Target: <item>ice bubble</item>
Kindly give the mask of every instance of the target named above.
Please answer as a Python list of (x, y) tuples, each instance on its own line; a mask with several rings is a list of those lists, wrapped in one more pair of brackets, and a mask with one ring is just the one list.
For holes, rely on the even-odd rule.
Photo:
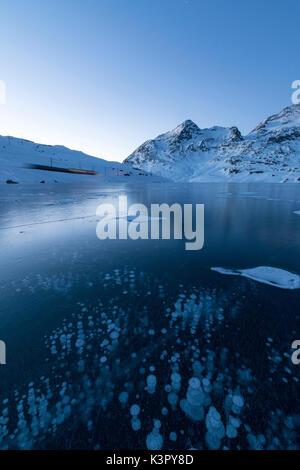
[(60, 336), (60, 340), (63, 347), (65, 346), (66, 342), (67, 339), (65, 334), (63, 334)]
[(93, 422), (92, 420), (88, 420), (87, 425), (89, 431), (91, 431), (92, 430)]
[(132, 429), (135, 431), (137, 431), (141, 429), (141, 422), (137, 417), (133, 417), (131, 420)]
[(216, 438), (220, 440), (221, 439), (225, 436), (225, 429), (223, 424), (221, 420), (221, 417), (219, 413), (214, 406), (210, 406), (209, 410), (206, 417), (206, 426), (209, 434), (213, 434)]
[(170, 392), (168, 395), (168, 401), (172, 408), (175, 409), (178, 401), (178, 395), (174, 392)]
[(152, 374), (149, 374), (146, 380), (147, 386), (147, 391), (151, 394), (155, 392), (156, 386), (156, 376)]
[(177, 436), (176, 432), (171, 432), (169, 436), (169, 438), (170, 440), (175, 442), (177, 440)]
[(217, 450), (219, 449), (221, 445), (221, 441), (218, 437), (218, 436), (209, 432), (207, 432), (205, 438), (207, 445), (210, 450)]
[(194, 376), (199, 377), (201, 377), (202, 372), (204, 369), (204, 368), (200, 362), (201, 361), (196, 360), (196, 362), (195, 360), (192, 366), (194, 374)]
[(240, 408), (242, 408), (244, 404), (244, 398), (243, 400), (242, 396), (238, 395), (234, 395), (232, 399), (233, 403)]
[(235, 414), (239, 414), (241, 411), (244, 404), (244, 399), (239, 395), (234, 395), (232, 398), (232, 410)]
[(113, 331), (110, 335), (110, 338), (113, 339), (117, 339), (119, 337), (119, 333), (117, 331)]
[(236, 428), (239, 428), (241, 423), (239, 419), (230, 415), (229, 418), (229, 423)]
[(171, 381), (173, 390), (178, 392), (181, 388), (181, 378), (180, 374), (179, 374), (175, 372), (171, 376)]
[(160, 429), (161, 425), (161, 421), (157, 419), (154, 419), (154, 428), (159, 429)]
[(187, 399), (184, 399), (180, 401), (180, 406), (182, 410), (187, 416), (187, 417), (193, 421), (199, 421), (203, 420), (204, 416), (204, 409), (202, 405), (191, 405), (188, 401)]
[(119, 398), (120, 403), (123, 405), (125, 405), (127, 403), (129, 396), (128, 392), (124, 391), (120, 393), (118, 398)]
[(75, 345), (77, 348), (81, 348), (84, 344), (85, 343), (83, 338), (78, 338), (75, 344)]
[(237, 432), (236, 427), (232, 426), (234, 425), (228, 424), (226, 427), (226, 434), (228, 438), (232, 439), (237, 437)]
[(204, 390), (206, 393), (210, 393), (212, 388), (211, 384), (209, 379), (205, 378), (202, 381), (203, 386)]
[(189, 404), (195, 406), (202, 406), (205, 400), (205, 395), (203, 392), (201, 388), (194, 389), (194, 388), (189, 387), (187, 393), (186, 397)]
[(140, 408), (139, 405), (135, 404), (131, 406), (130, 410), (130, 414), (133, 416), (138, 416), (140, 412)]
[(247, 439), (249, 443), (250, 447), (250, 449), (255, 450), (262, 450), (262, 446), (258, 439), (253, 434), (249, 433), (247, 436)]
[(150, 450), (161, 450), (163, 443), (163, 439), (161, 434), (160, 434), (158, 429), (154, 428), (152, 432), (151, 433), (147, 435), (146, 441), (147, 449)]
[(179, 383), (181, 382), (181, 378), (180, 374), (176, 373), (173, 373), (171, 376), (171, 381), (174, 383)]
[(194, 377), (189, 380), (189, 386), (190, 388), (195, 390), (200, 388), (201, 384), (199, 379), (196, 377)]

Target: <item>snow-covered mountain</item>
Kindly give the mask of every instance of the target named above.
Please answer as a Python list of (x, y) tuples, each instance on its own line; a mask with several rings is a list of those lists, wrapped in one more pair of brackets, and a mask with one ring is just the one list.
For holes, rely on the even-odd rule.
[[(129, 181), (128, 175), (131, 179), (146, 180), (150, 179), (150, 175), (143, 171), (134, 169), (130, 166), (117, 162), (112, 162), (90, 156), (78, 151), (72, 150), (62, 146), (54, 146), (38, 144), (27, 140), (11, 137), (6, 137), (0, 136), (0, 183), (13, 182), (23, 183), (60, 182), (90, 182), (114, 180)], [(67, 168), (87, 170), (92, 170), (98, 173), (96, 176), (77, 174), (71, 174), (58, 172), (39, 170), (28, 168), (31, 165), (41, 165), (62, 168)], [(151, 179), (159, 180), (158, 176)]]
[(195, 182), (232, 180), (233, 181), (241, 181), (300, 182), (300, 104), (284, 108), (280, 113), (272, 116), (261, 123), (251, 132), (243, 137), (237, 127), (225, 128), (216, 126), (211, 128), (201, 129), (191, 120), (187, 120), (173, 130), (145, 142), (123, 161), (124, 163), (171, 179), (175, 181), (186, 181)]

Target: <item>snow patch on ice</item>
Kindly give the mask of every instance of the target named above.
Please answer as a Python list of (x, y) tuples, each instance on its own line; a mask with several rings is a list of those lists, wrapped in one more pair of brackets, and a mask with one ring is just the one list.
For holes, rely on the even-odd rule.
[(242, 276), (258, 282), (285, 289), (296, 289), (300, 288), (300, 276), (296, 274), (290, 272), (279, 268), (264, 266), (254, 268), (246, 269), (227, 269), (220, 267), (211, 267), (211, 270), (217, 272), (221, 274)]

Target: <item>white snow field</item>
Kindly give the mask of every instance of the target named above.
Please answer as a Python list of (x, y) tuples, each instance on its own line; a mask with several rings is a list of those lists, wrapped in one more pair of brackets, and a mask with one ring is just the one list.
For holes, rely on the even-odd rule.
[[(24, 139), (20, 139), (8, 136), (0, 136), (0, 184), (9, 181), (17, 183), (66, 182), (73, 182), (94, 183), (97, 181), (127, 181), (128, 179), (136, 181), (149, 181), (150, 175), (143, 171), (134, 169), (130, 166), (117, 162), (112, 162), (91, 156), (81, 152), (69, 149), (63, 146), (55, 146), (38, 144)], [(31, 164), (82, 170), (91, 170), (97, 172), (97, 175), (70, 174), (66, 173), (40, 170), (28, 168)], [(162, 179), (155, 176), (150, 181)]]
[(284, 289), (300, 289), (300, 276), (285, 270), (273, 267), (263, 266), (254, 268), (248, 269), (225, 269), (221, 267), (212, 267), (211, 270), (218, 272), (221, 274), (241, 276), (266, 284)]

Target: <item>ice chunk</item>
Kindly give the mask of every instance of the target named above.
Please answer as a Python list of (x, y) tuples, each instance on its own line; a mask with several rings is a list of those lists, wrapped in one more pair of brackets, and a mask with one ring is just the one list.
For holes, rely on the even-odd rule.
[(225, 269), (221, 267), (212, 267), (211, 270), (218, 272), (222, 274), (242, 276), (262, 283), (281, 288), (286, 289), (296, 289), (300, 288), (300, 276), (296, 274), (290, 272), (279, 268), (270, 267), (266, 266), (255, 267), (257, 268), (243, 269)]

